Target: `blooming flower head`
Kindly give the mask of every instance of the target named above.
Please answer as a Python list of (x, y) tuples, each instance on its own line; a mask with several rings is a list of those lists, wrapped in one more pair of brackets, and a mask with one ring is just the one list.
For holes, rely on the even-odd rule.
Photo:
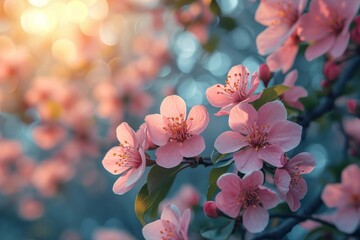
[(260, 232), (264, 230), (269, 220), (269, 215), (266, 209), (270, 209), (274, 207), (278, 204), (279, 200), (275, 192), (261, 185), (264, 183), (264, 174), (260, 171), (255, 171), (246, 175), (241, 179), (238, 175), (231, 173), (224, 174), (218, 179), (217, 184), (221, 191), (221, 192), (217, 194), (215, 201), (216, 203), (216, 207), (229, 216), (235, 218), (241, 215), (243, 219), (244, 226), (248, 231), (253, 233)]
[(341, 183), (335, 184), (329, 184), (325, 187), (321, 197), (327, 207), (332, 208), (337, 208), (335, 215), (334, 222), (338, 229), (347, 233), (352, 233), (359, 227), (360, 223), (360, 184), (359, 186), (360, 178), (360, 167), (354, 164), (351, 164), (343, 170), (341, 177)]
[(265, 55), (275, 51), (291, 36), (296, 29), (299, 17), (306, 6), (307, 0), (262, 0), (260, 3), (255, 16), (256, 21), (264, 25), (269, 27), (259, 34), (256, 40), (258, 50), (261, 55)]
[(286, 75), (283, 85), (290, 87), (290, 89), (283, 94), (282, 93), (282, 97), (283, 101), (287, 103), (288, 105), (301, 110), (305, 110), (303, 105), (299, 100), (299, 98), (306, 97), (308, 94), (304, 87), (299, 86), (295, 86), (295, 82), (296, 82), (298, 74), (297, 70), (293, 70)]
[(248, 103), (241, 103), (232, 109), (229, 116), (229, 126), (234, 131), (227, 131), (218, 136), (215, 142), (215, 148), (221, 153), (225, 153), (236, 152), (233, 157), (238, 170), (243, 173), (247, 173), (256, 170), (261, 169), (263, 165), (263, 160), (276, 167), (283, 167), (281, 160), (283, 153), (292, 149), (298, 145), (300, 141), (302, 128), (301, 126), (286, 119), (287, 115), (284, 105), (279, 101), (274, 101), (265, 104), (256, 111), (254, 107)]
[(349, 31), (349, 26), (358, 10), (360, 5), (359, 1), (340, 0), (336, 1), (330, 0), (315, 0), (311, 2), (309, 12), (301, 17), (299, 21), (298, 33), (301, 40), (311, 42), (310, 46), (305, 50), (305, 57), (310, 61), (328, 52), (334, 58), (341, 56), (344, 52), (348, 44), (350, 36)]
[(278, 168), (275, 173), (274, 180), (276, 186), (282, 199), (287, 201), (289, 206), (292, 211), (297, 211), (301, 205), (300, 201), (305, 195), (307, 191), (307, 186), (306, 181), (302, 178), (302, 174), (306, 174), (311, 172), (315, 166), (315, 163), (312, 157), (309, 153), (301, 153), (289, 160), (286, 157), (285, 160), (287, 161), (283, 168)]
[(102, 162), (105, 169), (111, 173), (115, 175), (121, 175), (115, 183), (113, 187), (114, 193), (119, 194), (123, 194), (130, 190), (143, 174), (145, 169), (146, 163), (146, 159), (144, 150), (145, 144), (146, 133), (142, 131), (135, 132), (128, 124), (124, 122), (118, 126), (116, 130), (117, 134), (117, 137), (120, 142), (119, 146), (114, 147), (108, 151), (104, 158)]
[(143, 235), (146, 240), (157, 240), (161, 239), (168, 240), (188, 240), (188, 229), (190, 221), (191, 214), (190, 209), (187, 209), (181, 214), (179, 210), (176, 206), (171, 204), (165, 206), (161, 215), (161, 219), (155, 221), (148, 224), (143, 227), (142, 231)]
[(248, 82), (249, 73), (248, 69), (242, 65), (238, 65), (231, 68), (228, 74), (227, 80), (225, 81), (225, 85), (217, 84), (207, 89), (206, 94), (208, 100), (211, 105), (215, 107), (221, 107), (220, 111), (214, 114), (218, 116), (224, 115), (228, 115), (231, 109), (236, 105), (241, 102), (250, 102), (256, 100), (260, 95), (253, 95), (257, 88), (259, 84), (259, 80), (258, 73), (254, 72), (251, 77), (251, 83)]
[(188, 118), (186, 120), (186, 105), (183, 99), (176, 95), (171, 95), (164, 99), (160, 107), (160, 114), (156, 114), (148, 115), (145, 119), (150, 136), (153, 143), (159, 146), (155, 153), (157, 164), (168, 169), (177, 166), (182, 161), (183, 157), (192, 157), (201, 153), (205, 148), (205, 143), (203, 138), (199, 134), (206, 128), (209, 121), (209, 116), (206, 108), (201, 105), (196, 105), (190, 110)]

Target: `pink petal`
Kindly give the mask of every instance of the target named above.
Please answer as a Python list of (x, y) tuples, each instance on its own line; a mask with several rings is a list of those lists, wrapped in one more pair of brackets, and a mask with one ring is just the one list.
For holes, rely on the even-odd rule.
[(217, 181), (217, 186), (222, 190), (226, 192), (230, 193), (235, 196), (238, 195), (243, 187), (243, 185), (242, 181), (238, 175), (231, 173), (226, 173), (222, 175), (221, 175), (219, 179)]
[(352, 192), (355, 193), (360, 194), (360, 184), (359, 186), (360, 180), (360, 168), (355, 164), (351, 164), (343, 170), (341, 177), (342, 181), (342, 184), (346, 186), (349, 186)]
[(181, 116), (185, 121), (186, 117), (186, 104), (184, 100), (180, 97), (176, 95), (172, 95), (167, 97), (162, 101), (160, 108), (160, 114), (166, 117), (179, 117)]
[(270, 209), (278, 205), (279, 203), (279, 199), (275, 192), (265, 187), (261, 186), (259, 186), (260, 191), (258, 194), (263, 207), (266, 209)]
[(307, 1), (308, 0), (298, 0), (297, 2), (298, 8), (298, 12), (301, 13), (302, 13), (305, 7), (306, 7)]
[(329, 208), (336, 207), (341, 207), (346, 205), (348, 200), (347, 198), (346, 191), (343, 187), (342, 184), (328, 184), (324, 189), (321, 197), (324, 202)]
[(237, 102), (233, 102), (221, 108), (218, 112), (213, 115), (217, 116), (220, 116), (229, 115), (230, 112), (232, 108), (238, 104)]
[(317, 41), (313, 44), (308, 47), (305, 52), (305, 56), (308, 61), (311, 61), (320, 56), (326, 53), (330, 50), (333, 45), (335, 41), (335, 36), (333, 35), (329, 35)]
[(296, 182), (292, 183), (290, 186), (290, 192), (295, 198), (299, 199), (303, 199), (307, 192), (307, 184), (305, 180), (301, 177), (299, 177)]
[(198, 135), (194, 135), (194, 136), (184, 141), (181, 145), (179, 150), (181, 155), (185, 157), (193, 157), (199, 155), (205, 148), (205, 143), (203, 137), (202, 137)]
[[(247, 93), (249, 95), (253, 94), (256, 90), (260, 82), (259, 76), (258, 72), (254, 72), (251, 77), (251, 81), (250, 86), (251, 86)], [(251, 102), (257, 99), (253, 99), (248, 101)]]
[(341, 56), (345, 51), (347, 47), (349, 42), (350, 36), (349, 32), (344, 33), (346, 34), (342, 34), (337, 37), (333, 46), (331, 50), (330, 51), (330, 55), (335, 58), (337, 58)]
[(165, 145), (168, 141), (170, 136), (169, 135), (165, 129), (164, 131), (164, 127), (167, 127), (166, 120), (162, 115), (158, 114), (152, 114), (145, 117), (145, 121), (147, 125), (148, 132), (154, 144), (161, 146)]
[(119, 161), (119, 156), (117, 155), (121, 155), (125, 152), (118, 146), (110, 149), (105, 156), (102, 162), (104, 168), (109, 172), (115, 175), (121, 174), (127, 170), (130, 168), (126, 166), (120, 166), (117, 164)]
[(251, 104), (244, 102), (242, 102), (231, 109), (229, 116), (229, 125), (232, 130), (245, 134), (248, 134), (248, 127), (253, 125), (254, 122), (258, 120), (258, 114), (255, 109)]
[(244, 226), (249, 232), (254, 233), (262, 232), (264, 230), (268, 223), (269, 219), (269, 213), (263, 208), (259, 206), (255, 207), (248, 207), (245, 211), (243, 216), (243, 220)]
[(249, 72), (247, 68), (243, 65), (237, 65), (235, 66), (234, 66), (229, 70), (227, 79), (231, 86), (233, 86), (235, 82), (236, 83), (240, 82), (240, 85), (245, 82), (247, 82), (247, 79), (249, 75)]
[(287, 114), (286, 110), (282, 102), (277, 100), (278, 101), (269, 102), (260, 107), (258, 111), (258, 125), (261, 126), (269, 126), (271, 127), (278, 122), (286, 120)]
[(288, 105), (296, 108), (302, 110), (304, 110), (304, 106), (303, 105), (299, 100), (299, 98), (305, 97), (309, 94), (308, 93), (304, 88), (299, 86), (295, 86), (290, 89), (283, 94), (283, 101), (287, 103)]
[(113, 187), (113, 192), (117, 194), (122, 195), (130, 190), (134, 185), (135, 184), (128, 185), (127, 182), (129, 176), (132, 172), (133, 171), (129, 171), (124, 175), (120, 176), (114, 184)]
[(161, 219), (163, 220), (167, 220), (174, 224), (175, 224), (179, 223), (181, 215), (180, 211), (179, 210), (176, 205), (170, 204), (166, 205), (165, 205), (162, 211), (161, 215)]
[(165, 168), (171, 168), (176, 166), (179, 165), (183, 158), (179, 150), (179, 143), (174, 141), (175, 142), (169, 142), (165, 145), (158, 148), (155, 153), (156, 157), (156, 160), (157, 164)]
[(156, 221), (146, 224), (142, 229), (142, 233), (145, 239), (146, 240), (158, 240), (162, 238), (164, 236), (159, 232), (164, 229), (162, 222), (162, 220), (156, 220)]
[(129, 142), (127, 143), (131, 146), (138, 146), (137, 141), (134, 130), (125, 122), (123, 122), (116, 128), (117, 137), (120, 143), (125, 144), (125, 142)]
[(252, 187), (256, 188), (258, 185), (262, 185), (264, 182), (264, 175), (261, 171), (257, 170), (255, 171), (254, 171), (245, 175), (242, 180), (243, 184), (248, 187)]
[(208, 88), (206, 91), (206, 95), (209, 102), (212, 106), (217, 107), (223, 107), (233, 102), (234, 101), (233, 97), (230, 96), (232, 95), (224, 94), (223, 93), (223, 85), (221, 84), (217, 84), (213, 86)]
[(281, 159), (283, 155), (283, 151), (277, 146), (270, 146), (272, 145), (261, 148), (258, 151), (258, 157), (263, 160), (276, 167), (282, 167), (283, 165), (283, 163)]
[(278, 5), (279, 1), (271, 1), (273, 2), (267, 1), (260, 1), (260, 3), (256, 11), (255, 16), (255, 20), (261, 24), (267, 26), (269, 26), (273, 24), (274, 22), (275, 21), (279, 19), (279, 14), (277, 13), (281, 10)]
[(141, 165), (137, 168), (133, 168), (130, 170), (128, 170), (132, 172), (130, 174), (129, 172), (128, 179), (126, 185), (131, 185), (135, 183), (140, 179), (143, 174), (145, 170), (146, 164), (146, 159), (145, 154), (143, 150), (139, 149), (139, 152), (141, 156), (141, 161), (142, 159)]
[(268, 135), (268, 142), (272, 145), (277, 146), (284, 152), (286, 152), (296, 147), (299, 143), (301, 139), (302, 128), (303, 127), (293, 122), (287, 121), (277, 122), (271, 129)]
[[(301, 16), (298, 22), (298, 25), (297, 32), (299, 36), (302, 41), (316, 41), (320, 39), (325, 38), (329, 33), (329, 27), (326, 23), (325, 21), (320, 18), (319, 17), (317, 13), (314, 13), (310, 11), (310, 12)], [(315, 4), (310, 4), (313, 5)]]
[(221, 153), (227, 153), (234, 152), (242, 148), (243, 147), (248, 145), (245, 141), (244, 137), (240, 134), (241, 133), (231, 131), (227, 131), (219, 135), (215, 141), (214, 145), (217, 151)]
[(285, 44), (272, 53), (267, 57), (266, 62), (268, 65), (271, 71), (276, 71), (281, 68), (283, 73), (287, 72), (292, 66), (295, 60), (296, 56), (298, 52), (298, 45), (296, 44)]
[(234, 154), (233, 158), (234, 158), (235, 165), (238, 170), (239, 171), (243, 173), (248, 173), (257, 170), (261, 169), (263, 165), (263, 162), (258, 158), (258, 154), (257, 153), (254, 149), (250, 148), (250, 149), (240, 151)]
[(301, 174), (307, 174), (311, 172), (314, 168), (316, 164), (311, 154), (306, 152), (304, 152), (299, 154), (298, 154), (295, 156), (286, 164), (288, 166), (285, 168), (289, 169), (292, 167), (297, 166), (298, 170), (302, 171), (301, 172)]
[(180, 220), (180, 228), (182, 235), (184, 238), (184, 240), (187, 240), (188, 238), (188, 230), (191, 218), (191, 212), (189, 208), (187, 209), (185, 209)]
[(222, 191), (216, 195), (215, 201), (216, 203), (216, 207), (221, 211), (227, 215), (233, 218), (235, 218), (239, 215), (241, 206), (239, 202), (235, 200), (235, 196), (230, 195), (230, 196), (226, 193)]
[(295, 68), (295, 70), (293, 70), (287, 74), (284, 80), (284, 83), (283, 83), (285, 86), (292, 87), (294, 86), (296, 81), (298, 77), (298, 72)]
[(290, 210), (294, 212), (298, 210), (301, 206), (300, 200), (293, 195), (294, 194), (288, 193), (286, 201), (287, 201), (288, 207), (289, 205)]
[(279, 48), (286, 39), (291, 35), (292, 31), (290, 31), (292, 27), (286, 24), (280, 24), (278, 25), (271, 26), (267, 28), (257, 36), (256, 41), (256, 43), (259, 54), (264, 55), (268, 54), (274, 51)]
[(189, 113), (188, 120), (187, 118), (188, 131), (193, 134), (199, 134), (204, 131), (208, 124), (210, 119), (209, 116), (207, 109), (202, 105), (197, 105), (192, 108)]
[(359, 225), (360, 219), (359, 211), (355, 208), (347, 207), (342, 207), (344, 208), (339, 208), (336, 214), (335, 220), (335, 224), (340, 230), (345, 232), (348, 233), (352, 233), (356, 230)]
[(274, 177), (274, 182), (279, 193), (281, 198), (284, 200), (286, 200), (286, 196), (289, 190), (291, 179), (291, 178), (288, 172), (285, 169), (277, 168)]

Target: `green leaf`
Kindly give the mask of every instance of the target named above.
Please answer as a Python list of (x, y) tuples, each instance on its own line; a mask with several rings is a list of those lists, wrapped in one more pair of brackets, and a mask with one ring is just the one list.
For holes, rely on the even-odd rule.
[(230, 154), (224, 154), (220, 153), (215, 149), (214, 148), (210, 156), (211, 160), (214, 165), (224, 158)]
[(279, 96), (286, 92), (289, 88), (289, 87), (282, 85), (276, 85), (269, 88), (264, 89), (262, 93), (261, 97), (253, 102), (252, 103), (255, 109), (258, 109), (263, 105), (268, 102), (274, 101), (274, 100), (278, 99)]
[(210, 5), (210, 9), (215, 15), (220, 16), (221, 14), (221, 10), (216, 0), (212, 0)]
[(203, 228), (201, 231), (201, 236), (207, 239), (216, 240), (223, 240), (228, 239), (232, 232), (234, 228), (235, 222), (234, 220), (230, 220), (223, 224), (219, 227), (213, 228)]
[(165, 198), (169, 191), (176, 177), (176, 174), (190, 165), (180, 165), (176, 167), (168, 169), (155, 165), (150, 171), (147, 179), (147, 183), (141, 189), (136, 197), (134, 209), (137, 216), (140, 221), (143, 225), (147, 222), (147, 219), (156, 217), (157, 215), (159, 203)]
[(210, 172), (209, 177), (209, 183), (207, 193), (207, 200), (209, 201), (213, 196), (217, 189), (217, 184), (216, 184), (218, 179), (222, 174), (226, 173), (230, 166), (230, 164), (217, 168), (213, 168)]

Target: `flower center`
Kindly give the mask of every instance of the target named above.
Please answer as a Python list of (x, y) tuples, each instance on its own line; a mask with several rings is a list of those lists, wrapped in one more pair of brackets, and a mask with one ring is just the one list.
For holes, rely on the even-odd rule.
[(274, 8), (278, 9), (278, 10), (276, 14), (278, 18), (270, 23), (270, 25), (274, 26), (275, 25), (282, 24), (293, 25), (297, 20), (299, 16), (299, 15), (296, 8), (291, 4), (287, 3), (275, 3), (276, 5), (276, 7)]
[(338, 33), (339, 35), (344, 27), (345, 19), (335, 18), (331, 18), (328, 20), (328, 24), (329, 24), (331, 30), (330, 31), (338, 35)]
[(235, 78), (235, 80), (233, 81), (226, 80), (225, 82), (225, 86), (223, 85), (218, 84), (217, 87), (220, 90), (216, 93), (219, 94), (228, 95), (232, 97), (235, 101), (240, 102), (248, 98), (247, 88), (248, 82), (247, 77), (250, 75), (247, 72), (247, 76), (244, 76), (240, 73), (235, 73), (234, 76), (228, 75), (228, 79)]
[[(142, 161), (141, 156), (138, 149), (135, 149), (133, 146), (129, 145), (127, 141), (124, 141), (124, 143), (120, 143), (120, 153), (118, 154), (114, 153), (113, 156), (117, 156), (118, 158), (115, 164), (121, 168), (126, 168), (130, 169), (133, 168), (137, 168), (141, 165)], [(118, 170), (115, 170), (114, 173), (117, 173)]]
[(162, 220), (163, 227), (164, 228), (160, 230), (161, 238), (161, 240), (183, 240), (183, 238), (176, 230), (174, 224), (167, 220)]
[(237, 196), (236, 198), (239, 204), (241, 204), (243, 210), (247, 209), (249, 207), (255, 207), (261, 205), (261, 202), (259, 196), (258, 197), (259, 189), (257, 188), (255, 189), (247, 189), (239, 194), (238, 198)]
[(264, 148), (269, 145), (268, 140), (268, 132), (269, 126), (261, 125), (263, 126), (259, 126), (258, 127), (257, 122), (254, 122), (253, 126), (248, 129), (249, 133), (246, 137), (246, 142), (253, 148), (257, 151), (261, 148)]
[[(163, 129), (169, 133), (170, 137), (170, 141), (184, 142), (187, 139), (193, 136), (192, 135), (192, 134), (188, 132), (188, 127), (187, 123), (183, 118), (183, 114), (180, 114), (179, 117), (169, 117), (167, 118), (168, 122), (167, 127), (163, 127)], [(192, 121), (194, 119), (192, 118), (188, 119)]]

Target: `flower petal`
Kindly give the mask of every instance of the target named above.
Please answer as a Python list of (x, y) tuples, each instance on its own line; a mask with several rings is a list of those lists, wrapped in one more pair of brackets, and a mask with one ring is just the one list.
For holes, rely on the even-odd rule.
[(258, 158), (258, 154), (257, 153), (254, 149), (250, 148), (250, 149), (240, 151), (234, 154), (233, 158), (234, 158), (235, 165), (238, 170), (239, 171), (243, 173), (248, 173), (257, 170), (261, 169), (263, 165), (263, 162)]
[(145, 239), (146, 240), (158, 240), (162, 238), (163, 236), (160, 231), (163, 230), (164, 227), (162, 223), (162, 220), (156, 220), (156, 221), (146, 224), (142, 229), (142, 233)]
[(252, 105), (246, 102), (242, 102), (231, 109), (229, 116), (229, 125), (232, 130), (245, 134), (248, 134), (248, 128), (249, 126), (253, 126), (253, 123), (258, 120), (258, 114), (255, 109)]
[(279, 203), (279, 199), (276, 193), (273, 191), (265, 187), (261, 186), (259, 186), (260, 191), (259, 191), (258, 195), (262, 204), (262, 206), (266, 209), (270, 209), (278, 205)]
[(290, 36), (292, 32), (291, 30), (291, 26), (290, 26), (286, 24), (279, 24), (277, 25), (271, 26), (267, 28), (257, 36), (256, 41), (256, 43), (259, 54), (264, 55), (268, 54), (279, 48), (286, 39)]
[(334, 207), (340, 207), (344, 206), (348, 203), (347, 200), (348, 200), (347, 197), (346, 190), (344, 189), (342, 184), (328, 184), (324, 189), (321, 197), (327, 207), (331, 208)]
[(168, 141), (170, 136), (164, 128), (165, 127), (167, 127), (166, 120), (162, 115), (158, 114), (152, 114), (145, 117), (145, 121), (147, 126), (148, 132), (150, 136), (152, 142), (157, 145), (161, 146), (165, 145)]
[(337, 58), (341, 56), (345, 51), (347, 47), (349, 42), (350, 36), (349, 32), (347, 32), (343, 34), (338, 35), (333, 46), (331, 50), (330, 51), (330, 55), (335, 58)]
[(333, 45), (335, 41), (335, 35), (332, 34), (332, 35), (327, 36), (317, 41), (313, 44), (308, 47), (305, 52), (305, 58), (309, 61), (311, 61), (320, 56), (326, 53), (330, 50)]
[(232, 95), (224, 94), (223, 89), (224, 86), (221, 84), (217, 84), (210, 87), (206, 90), (206, 95), (209, 102), (212, 106), (217, 107), (223, 107), (227, 105), (232, 103), (235, 100), (230, 96)]
[(348, 233), (352, 233), (356, 230), (359, 225), (360, 219), (359, 215), (359, 211), (355, 208), (347, 207), (342, 207), (344, 208), (339, 208), (336, 214), (335, 220), (335, 224), (340, 230), (345, 232)]
[(276, 169), (274, 177), (274, 182), (281, 198), (284, 200), (286, 200), (286, 196), (289, 190), (290, 186), (291, 178), (288, 172), (284, 169), (279, 168), (277, 169)]
[(185, 209), (181, 217), (180, 222), (180, 228), (182, 235), (182, 237), (186, 240), (188, 239), (188, 230), (191, 218), (191, 212), (189, 208), (188, 208), (186, 209)]
[(114, 184), (113, 187), (113, 192), (116, 194), (122, 195), (129, 191), (134, 185), (134, 183), (129, 185), (127, 183), (128, 178), (132, 173), (132, 171), (128, 171), (123, 175), (120, 176)]
[(207, 109), (202, 105), (196, 105), (190, 110), (189, 115), (187, 121), (188, 131), (193, 134), (199, 134), (204, 131), (208, 124), (210, 119), (209, 116)]
[(283, 151), (277, 146), (273, 146), (269, 145), (271, 146), (267, 146), (264, 148), (260, 148), (258, 151), (258, 158), (262, 159), (263, 160), (276, 167), (282, 167), (283, 165), (283, 163), (281, 159), (283, 155)]
[(227, 153), (234, 152), (242, 148), (243, 147), (248, 145), (245, 141), (243, 136), (240, 133), (231, 131), (226, 131), (219, 135), (215, 141), (214, 145), (217, 151), (221, 153)]
[(170, 95), (172, 96), (167, 96), (162, 102), (160, 108), (160, 114), (166, 117), (177, 117), (181, 116), (185, 121), (186, 117), (186, 104), (184, 100), (180, 97), (176, 95)]
[(181, 155), (185, 157), (193, 157), (199, 155), (205, 148), (205, 143), (203, 137), (202, 137), (198, 135), (194, 135), (194, 136), (184, 141), (181, 145), (179, 150)]
[(263, 231), (267, 225), (269, 220), (269, 213), (263, 208), (259, 206), (255, 206), (257, 207), (248, 207), (245, 211), (243, 216), (243, 220), (244, 226), (249, 232), (253, 233), (257, 233)]
[(360, 194), (360, 185), (359, 187), (360, 179), (360, 169), (357, 165), (353, 164), (350, 165), (344, 169), (341, 176), (342, 184), (346, 186), (349, 186), (352, 192), (355, 193)]
[[(300, 169), (301, 173), (301, 174), (305, 174), (309, 173), (313, 170), (315, 166), (315, 162), (311, 154), (306, 152), (305, 152), (298, 154), (291, 159), (286, 165), (286, 168), (289, 169), (296, 166), (299, 171)], [(359, 181), (360, 183), (360, 178)]]
[(164, 206), (161, 215), (161, 219), (163, 220), (167, 220), (174, 224), (175, 224), (179, 223), (181, 215), (181, 214), (179, 210), (176, 205), (172, 204), (169, 204)]
[(272, 145), (278, 146), (283, 152), (286, 152), (294, 148), (300, 143), (302, 130), (302, 126), (293, 122), (287, 121), (283, 121), (275, 124), (270, 130), (268, 136), (268, 142)]
[(127, 142), (130, 146), (137, 147), (138, 143), (137, 142), (137, 138), (136, 138), (134, 130), (125, 122), (123, 122), (117, 127), (116, 131), (117, 135), (117, 139), (118, 139), (120, 143), (124, 144)]
[(123, 149), (120, 148), (122, 147), (117, 146), (110, 149), (105, 156), (102, 162), (104, 168), (109, 172), (115, 175), (121, 174), (129, 169), (129, 167), (127, 166), (119, 165), (119, 159), (120, 159), (119, 155), (121, 155), (124, 153)]
[(171, 168), (176, 166), (179, 165), (183, 158), (179, 150), (179, 143), (174, 141), (175, 142), (169, 142), (163, 146), (161, 146), (155, 151), (156, 159), (157, 164), (165, 168)]
[(269, 102), (260, 107), (258, 111), (258, 125), (261, 126), (269, 126), (271, 127), (278, 122), (286, 120), (287, 116), (286, 108), (285, 108), (283, 103), (282, 102), (277, 100), (278, 101), (275, 101)]

